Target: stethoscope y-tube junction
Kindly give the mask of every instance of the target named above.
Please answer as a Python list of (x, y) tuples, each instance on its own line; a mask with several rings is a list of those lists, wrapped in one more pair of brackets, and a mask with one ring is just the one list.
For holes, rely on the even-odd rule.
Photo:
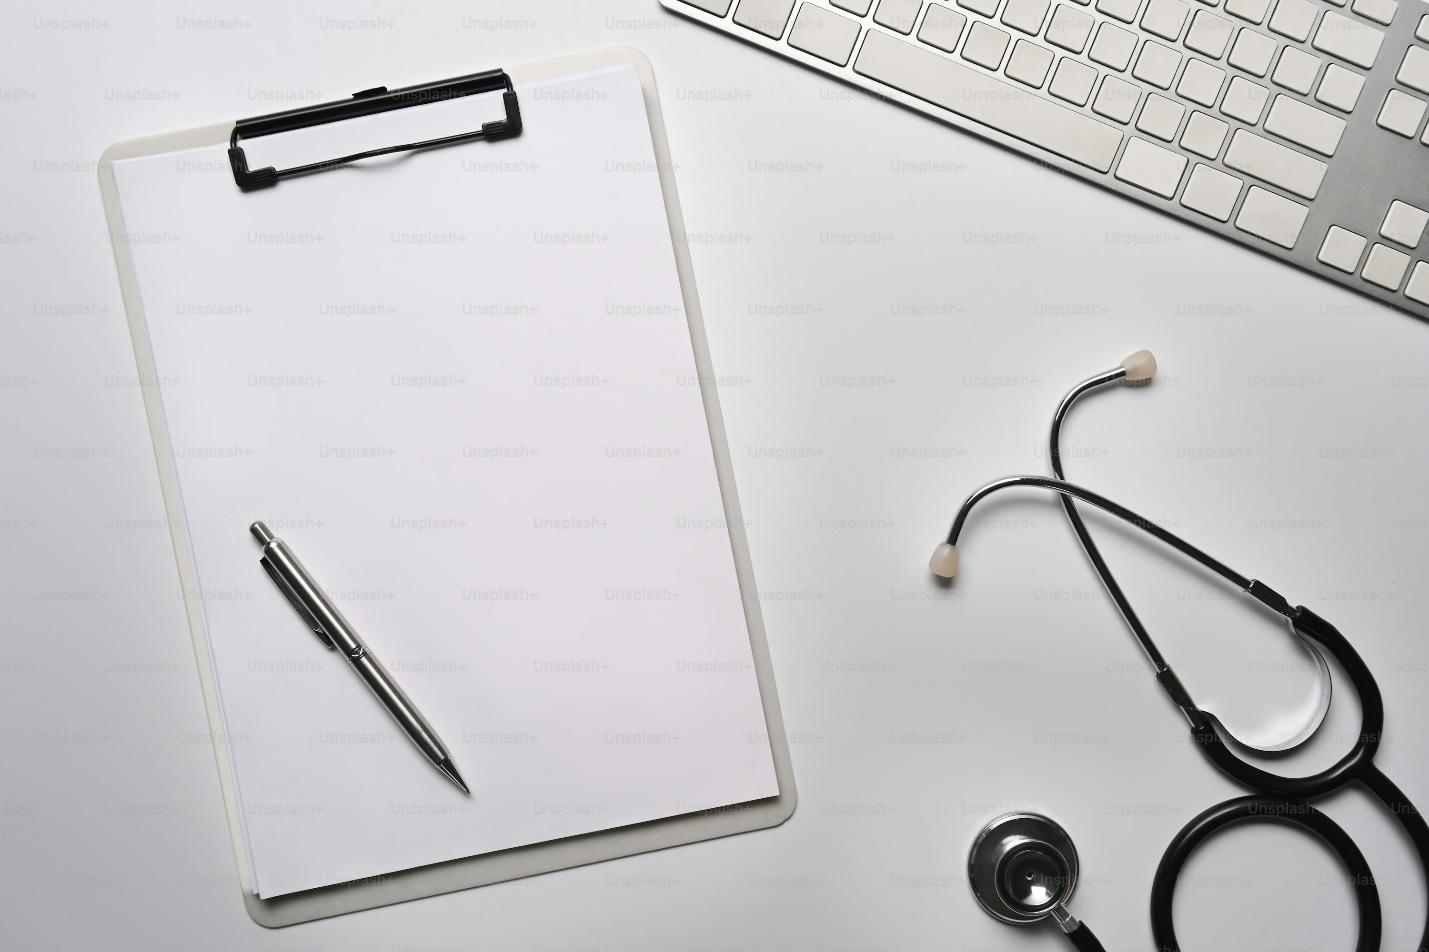
[[(1048, 444), (1054, 476), (1018, 475), (996, 480), (976, 489), (959, 508), (945, 541), (935, 551), (929, 565), (935, 574), (951, 579), (960, 568), (959, 540), (973, 507), (992, 494), (1015, 488), (1036, 488), (1057, 493), (1074, 532), (1100, 580), (1149, 659), (1158, 681), (1188, 721), (1195, 746), (1220, 771), (1253, 793), (1214, 806), (1188, 823), (1169, 844), (1155, 876), (1151, 899), (1151, 925), (1158, 952), (1179, 950), (1172, 920), (1174, 890), (1182, 865), (1198, 846), (1221, 829), (1244, 822), (1274, 821), (1302, 829), (1325, 842), (1349, 871), (1359, 912), (1358, 950), (1377, 950), (1382, 929), (1378, 893), (1366, 859), (1343, 829), (1309, 803), (1357, 781), (1379, 800), (1406, 831), (1429, 879), (1429, 826), (1404, 793), (1373, 764), (1383, 731), (1384, 710), (1381, 692), (1366, 663), (1338, 630), (1314, 612), (1290, 602), (1266, 584), (1241, 573), (1186, 540), (1111, 499), (1064, 479), (1059, 432), (1071, 407), (1081, 396), (1120, 381), (1139, 382), (1149, 379), (1156, 365), (1148, 353), (1138, 352), (1117, 368), (1084, 380), (1064, 397), (1053, 418)], [(1325, 654), (1337, 661), (1360, 698), (1361, 726), (1352, 748), (1327, 769), (1302, 777), (1287, 777), (1260, 768), (1234, 753), (1225, 738), (1231, 734), (1213, 713), (1199, 706), (1166, 662), (1092, 538), (1076, 502), (1088, 503), (1144, 532), (1238, 588), (1289, 621), (1296, 635), (1311, 649), (1327, 681)], [(1315, 732), (1329, 703), (1326, 686), (1322, 707), (1307, 732), (1291, 745), (1298, 745)], [(1089, 930), (1072, 938), (1079, 949), (1101, 949)], [(1427, 909), (1418, 952), (1429, 952), (1429, 913)]]

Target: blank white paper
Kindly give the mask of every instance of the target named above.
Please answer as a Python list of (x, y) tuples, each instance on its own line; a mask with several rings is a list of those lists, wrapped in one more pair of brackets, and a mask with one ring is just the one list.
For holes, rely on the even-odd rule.
[[(199, 580), (201, 598), (257, 892), (265, 897), (777, 795), (778, 790), (638, 73), (623, 66), (519, 89), (526, 128), (519, 138), (395, 157), (279, 183), (249, 195), (234, 187), (222, 146), (116, 162), (115, 171)], [(309, 633), (262, 572), (248, 524), (263, 518), (294, 549), (445, 740), (474, 794), (467, 799), (428, 764), (339, 658)], [(498, 117), (499, 97), (484, 96), (261, 140), (248, 146), (252, 166), (331, 156), (356, 135), (387, 140), (453, 131)]]

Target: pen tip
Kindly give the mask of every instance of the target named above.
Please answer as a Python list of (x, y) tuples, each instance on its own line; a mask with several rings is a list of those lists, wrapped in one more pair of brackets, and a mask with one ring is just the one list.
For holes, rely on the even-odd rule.
[(450, 758), (446, 758), (436, 762), (436, 766), (464, 792), (469, 796), (471, 791), (460, 776)]

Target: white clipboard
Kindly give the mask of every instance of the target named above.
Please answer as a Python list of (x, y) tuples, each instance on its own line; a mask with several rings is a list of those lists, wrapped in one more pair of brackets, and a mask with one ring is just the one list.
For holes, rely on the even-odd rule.
[[(587, 71), (630, 65), (638, 72), (674, 251), (674, 255), (723, 510), (778, 789), (776, 796), (446, 861), (264, 899), (255, 894), (231, 752), (201, 599), (186, 598), (186, 611), (210, 725), (245, 904), (255, 923), (276, 927), (777, 825), (791, 816), (796, 804), (795, 786), (728, 449), (711, 367), (653, 74), (648, 60), (637, 49), (615, 48), (517, 67), (508, 71), (517, 88)], [(226, 144), (234, 124), (222, 124), (128, 141), (111, 146), (100, 159), (99, 177), (149, 422), (183, 592), (201, 592), (162, 395), (164, 369), (156, 366), (133, 251), (115, 175), (116, 162)], [(489, 147), (475, 143), (450, 148), (480, 150)], [(331, 680), (353, 681), (349, 675), (338, 671)], [(358, 693), (357, 683), (343, 683), (340, 688)], [(278, 190), (301, 187), (300, 181), (277, 186)]]

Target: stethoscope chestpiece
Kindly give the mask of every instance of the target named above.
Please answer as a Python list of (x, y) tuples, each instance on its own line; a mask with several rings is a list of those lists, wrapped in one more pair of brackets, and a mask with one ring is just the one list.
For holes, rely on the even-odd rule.
[(1053, 917), (1061, 924), (1066, 913), (1065, 905), (1075, 889), (1079, 868), (1077, 852), (1069, 836), (1061, 826), (1046, 816), (1033, 813), (1010, 813), (997, 818), (984, 827), (973, 842), (968, 861), (968, 874), (972, 892), (984, 911), (996, 919), (1011, 924), (1031, 924)]

